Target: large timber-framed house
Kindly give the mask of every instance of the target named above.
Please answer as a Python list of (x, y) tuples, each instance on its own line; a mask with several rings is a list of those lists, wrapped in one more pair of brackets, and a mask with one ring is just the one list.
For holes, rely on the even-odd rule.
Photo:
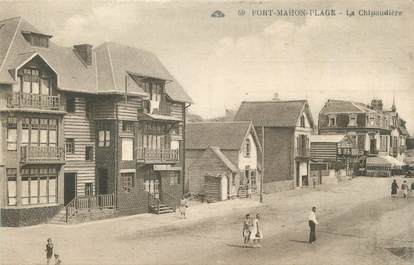
[(0, 21), (0, 189), (1, 222), (3, 226), (16, 226), (34, 224), (47, 221), (61, 214), (65, 222), (85, 210), (89, 213), (96, 209), (110, 208), (112, 215), (143, 213), (151, 211), (160, 212), (163, 205), (173, 208), (177, 206), (183, 191), (185, 111), (191, 100), (183, 89), (155, 56), (150, 52), (114, 43), (105, 43), (95, 47), (85, 44), (62, 48), (51, 41), (52, 36), (39, 31), (22, 18), (12, 18)]

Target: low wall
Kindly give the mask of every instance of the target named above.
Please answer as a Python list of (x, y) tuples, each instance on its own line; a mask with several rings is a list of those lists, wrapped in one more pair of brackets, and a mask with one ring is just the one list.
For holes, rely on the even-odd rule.
[(292, 180), (286, 180), (284, 181), (280, 181), (265, 183), (263, 185), (263, 192), (266, 193), (273, 193), (283, 191), (290, 190), (294, 188)]
[(50, 219), (60, 212), (63, 207), (62, 205), (54, 205), (52, 206), (37, 207), (15, 208), (5, 208), (1, 209), (1, 226), (8, 226), (13, 227), (34, 225), (42, 223), (46, 223)]

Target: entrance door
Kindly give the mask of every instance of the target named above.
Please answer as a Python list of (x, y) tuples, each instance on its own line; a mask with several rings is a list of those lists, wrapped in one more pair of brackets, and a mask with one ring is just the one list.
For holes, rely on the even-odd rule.
[(161, 177), (159, 172), (155, 171), (150, 171), (148, 175), (148, 178), (145, 178), (144, 182), (145, 190), (151, 194), (156, 198), (161, 199), (160, 197), (161, 191)]
[(76, 173), (65, 173), (64, 176), (64, 204), (66, 205), (74, 199), (76, 195)]
[(375, 154), (376, 152), (376, 139), (370, 139), (370, 152), (371, 154)]
[(107, 169), (99, 168), (98, 171), (98, 194), (108, 194), (108, 171)]
[(299, 187), (300, 185), (299, 179), (300, 177), (300, 166), (299, 162), (296, 162), (296, 187)]

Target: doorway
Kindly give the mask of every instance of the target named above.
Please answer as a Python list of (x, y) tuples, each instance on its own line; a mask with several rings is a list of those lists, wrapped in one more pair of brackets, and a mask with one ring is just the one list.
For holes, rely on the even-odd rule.
[(108, 194), (108, 170), (104, 168), (99, 168), (98, 171), (98, 194)]
[(144, 180), (144, 184), (145, 190), (151, 194), (156, 198), (158, 199), (162, 199), (161, 196), (161, 177), (159, 172), (155, 171), (149, 171), (148, 175)]
[(64, 204), (66, 205), (72, 201), (76, 196), (76, 178), (77, 174), (75, 173), (64, 173)]
[(300, 174), (300, 163), (298, 162), (296, 162), (296, 187), (300, 187), (300, 176), (299, 178)]
[(376, 148), (376, 139), (370, 139), (370, 153), (372, 154), (376, 154), (377, 150), (376, 152), (377, 149)]

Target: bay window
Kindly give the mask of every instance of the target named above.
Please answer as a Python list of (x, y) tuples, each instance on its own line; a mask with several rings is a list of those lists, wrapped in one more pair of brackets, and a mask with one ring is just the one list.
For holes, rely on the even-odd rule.
[(167, 126), (163, 124), (147, 123), (141, 127), (141, 139), (142, 147), (150, 149), (170, 149), (170, 142), (169, 135), (165, 132), (167, 132)]
[(22, 168), (22, 178), (21, 197), (23, 205), (27, 205), (53, 203), (57, 203), (57, 169), (55, 168), (39, 167), (41, 168)]

